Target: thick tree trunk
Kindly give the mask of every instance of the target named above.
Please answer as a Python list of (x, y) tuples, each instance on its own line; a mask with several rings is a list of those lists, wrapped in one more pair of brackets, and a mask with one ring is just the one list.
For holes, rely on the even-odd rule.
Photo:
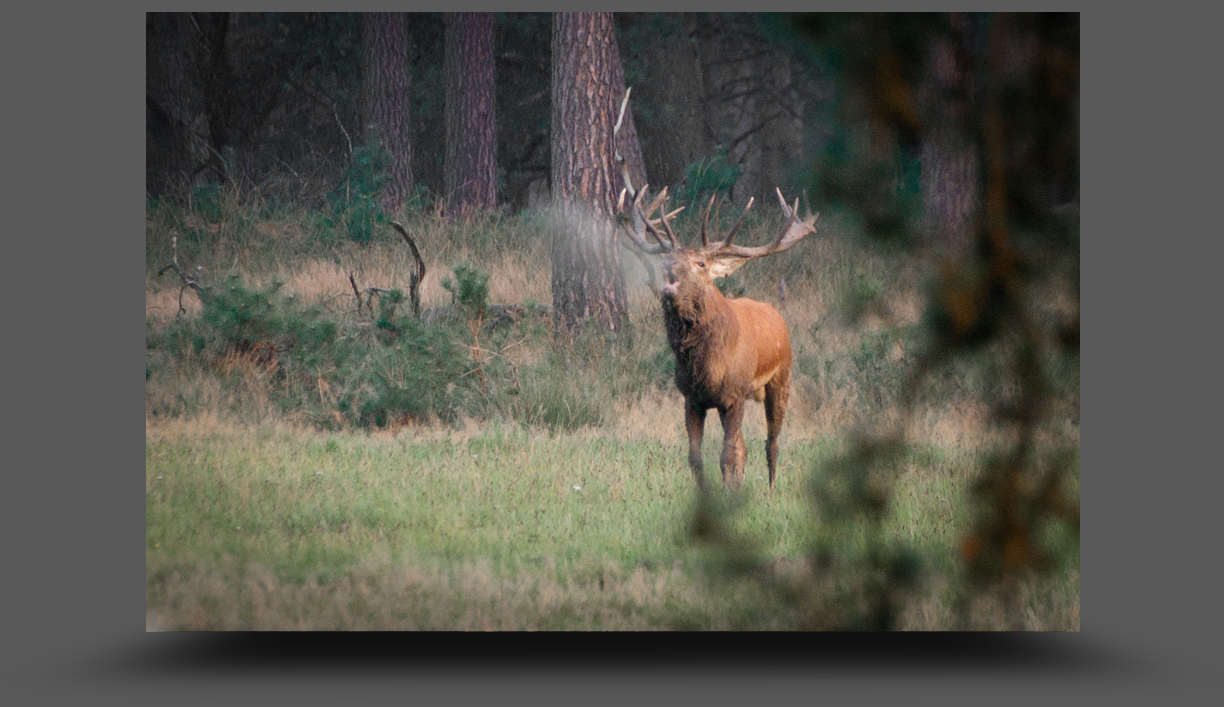
[(976, 239), (980, 207), (980, 147), (967, 138), (966, 117), (975, 96), (973, 81), (973, 27), (970, 18), (955, 14), (951, 18), (955, 39), (939, 38), (931, 45), (928, 56), (929, 74), (926, 90), (932, 126), (923, 143), (920, 155), (920, 186), (922, 194), (925, 230), (930, 240), (954, 251), (963, 250)]
[(382, 208), (389, 213), (398, 210), (413, 192), (410, 105), (410, 86), (407, 13), (370, 13), (364, 16), (362, 37), (364, 122), (368, 132), (373, 130), (382, 148), (391, 155), (391, 177), (382, 196)]
[(490, 209), (496, 207), (495, 116), (493, 37), (494, 13), (456, 13), (446, 15), (444, 68), (446, 89), (445, 108), (446, 137), (445, 142), (445, 191), (449, 210), (461, 213), (473, 208)]
[(620, 267), (620, 252), (612, 217), (620, 180), (613, 159), (613, 130), (624, 88), (616, 84), (617, 46), (611, 13), (555, 13), (553, 26), (551, 143), (553, 212), (551, 257), (554, 324), (558, 336), (568, 338), (577, 326), (589, 319), (597, 319), (608, 332), (621, 332), (628, 322), (624, 282)]
[(185, 198), (198, 171), (207, 161), (208, 149), (192, 129), (203, 123), (203, 89), (195, 66), (196, 54), (193, 50), (196, 45), (184, 25), (190, 22), (183, 13), (146, 13), (146, 190), (149, 196), (171, 196), (178, 199)]

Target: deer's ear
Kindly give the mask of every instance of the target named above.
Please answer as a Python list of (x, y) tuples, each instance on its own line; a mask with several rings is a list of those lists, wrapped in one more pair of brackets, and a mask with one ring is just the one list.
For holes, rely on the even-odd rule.
[(712, 278), (716, 279), (729, 276), (741, 267), (748, 259), (733, 256), (725, 257), (711, 258), (709, 262), (709, 272)]

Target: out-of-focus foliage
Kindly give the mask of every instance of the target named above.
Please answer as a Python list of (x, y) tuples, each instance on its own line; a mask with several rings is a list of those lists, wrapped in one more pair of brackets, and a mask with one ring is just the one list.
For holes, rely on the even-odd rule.
[[(803, 587), (780, 587), (748, 541), (727, 530), (729, 522), (708, 499), (699, 500), (693, 534), (723, 549), (726, 568), (748, 575), (788, 597), (798, 625), (814, 628), (892, 629), (901, 602), (931, 565), (948, 565), (948, 558), (924, 557), (884, 530), (903, 453), (915, 441), (907, 435), (916, 398), (937, 373), (958, 361), (978, 362), (1000, 377), (988, 395), (997, 446), (985, 453), (973, 485), (974, 518), (954, 561), (959, 624), (972, 628), (971, 607), (978, 598), (993, 597), (1001, 605), (1006, 625), (1022, 628), (1021, 587), (1078, 560), (1078, 429), (1066, 435), (1052, 421), (1056, 406), (1069, 399), (1078, 411), (1078, 375), (1066, 375), (1079, 366), (1078, 111), (1079, 15), (953, 15), (866, 14), (793, 17), (794, 28), (838, 82), (835, 131), (812, 174), (813, 207), (859, 218), (866, 236), (905, 248), (934, 267), (923, 320), (925, 348), (902, 373), (878, 376), (881, 397), (898, 401), (898, 413), (862, 430), (843, 456), (815, 470), (812, 489), (820, 530), (812, 539), (811, 578)], [(1058, 288), (1068, 291), (1070, 305), (1057, 310), (1041, 299)], [(865, 342), (860, 365), (875, 366), (882, 358)], [(964, 241), (946, 237), (953, 228), (964, 228)], [(872, 309), (861, 302), (854, 315)]]

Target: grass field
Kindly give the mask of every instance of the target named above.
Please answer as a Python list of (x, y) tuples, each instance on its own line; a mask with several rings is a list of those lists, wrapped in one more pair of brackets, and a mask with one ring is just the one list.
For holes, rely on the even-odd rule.
[[(778, 489), (770, 493), (765, 482), (763, 410), (751, 406), (744, 427), (750, 455), (742, 493), (719, 492), (714, 498), (775, 590), (763, 591), (760, 579), (728, 573), (726, 550), (695, 540), (696, 497), (687, 465), (681, 399), (671, 383), (660, 317), (634, 258), (625, 258), (635, 337), (616, 351), (553, 347), (546, 325), (530, 317), (480, 336), (488, 357), (480, 374), (447, 383), (448, 407), (394, 417), (360, 416), (359, 403), (387, 399), (380, 386), (412, 376), (369, 315), (356, 312), (349, 278), (387, 288), (406, 281), (411, 259), (389, 232), (364, 247), (337, 240), (310, 213), (258, 213), (224, 201), (210, 218), (151, 204), (146, 231), (146, 608), (148, 629), (455, 629), (496, 630), (797, 628), (821, 601), (822, 571), (809, 560), (832, 521), (821, 517), (811, 495), (824, 464), (844, 453), (854, 433), (897, 418), (894, 389), (921, 342), (924, 264), (855, 241), (848, 224), (825, 223), (830, 236), (749, 266), (739, 281), (746, 295), (778, 306), (787, 320), (796, 354), (794, 393), (782, 439)], [(1001, 628), (1005, 622), (997, 599), (982, 593), (968, 608), (955, 602), (966, 584), (957, 561), (959, 544), (971, 521), (970, 488), (988, 451), (1009, 433), (990, 422), (986, 400), (999, 393), (989, 360), (937, 372), (915, 411), (892, 485), (884, 538), (912, 547), (924, 561), (920, 582), (902, 601), (898, 626), (904, 629)], [(451, 302), (442, 282), (461, 261), (489, 273), (489, 302), (549, 303), (549, 252), (538, 214), (453, 224), (422, 214), (403, 215), (423, 248), (429, 270), (421, 292), (425, 309)], [(184, 266), (204, 265), (204, 281), (219, 283), (231, 275), (255, 288), (282, 281), (282, 293), (334, 322), (339, 337), (316, 352), (264, 360), (204, 336), (200, 303), (190, 291), (182, 298), (187, 314), (177, 317), (179, 286), (157, 270), (170, 260), (173, 234)], [(1079, 630), (1078, 542), (1051, 532), (1058, 566), (1023, 585), (1023, 627), (1035, 630)], [(1059, 374), (1063, 385), (1039, 442), (1044, 448), (1078, 448), (1078, 366)], [(1075, 306), (1067, 287), (1053, 281), (1033, 307), (1038, 314)], [(707, 426), (706, 469), (716, 479), (721, 431), (714, 420)], [(461, 321), (430, 334), (453, 341), (466, 361), (469, 329)], [(748, 224), (743, 242), (762, 243), (778, 225), (764, 215)], [(869, 540), (851, 532), (842, 539), (852, 551), (864, 552)], [(178, 349), (169, 343), (185, 323), (195, 322)], [(1078, 460), (1067, 491), (1078, 498)], [(857, 319), (842, 315), (865, 306)]]

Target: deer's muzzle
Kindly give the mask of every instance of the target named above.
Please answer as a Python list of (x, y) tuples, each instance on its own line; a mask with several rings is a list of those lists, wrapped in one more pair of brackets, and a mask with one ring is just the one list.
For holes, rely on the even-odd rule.
[(669, 297), (674, 297), (678, 288), (678, 280), (673, 269), (675, 264), (674, 262), (664, 262), (663, 267), (663, 280), (662, 295)]

